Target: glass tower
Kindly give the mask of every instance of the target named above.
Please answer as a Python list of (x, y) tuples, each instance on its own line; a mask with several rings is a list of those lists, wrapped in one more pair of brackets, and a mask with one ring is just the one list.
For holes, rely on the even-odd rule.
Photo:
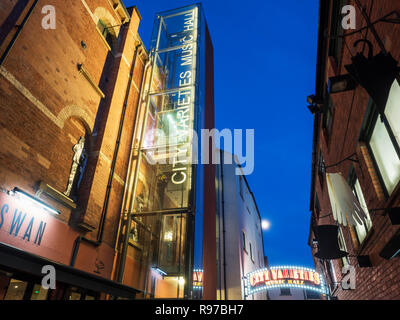
[(144, 291), (145, 297), (166, 298), (201, 298), (201, 290), (197, 282), (193, 287), (193, 271), (202, 269), (203, 205), (204, 168), (199, 163), (199, 143), (200, 131), (204, 126), (205, 47), (204, 43), (205, 21), (201, 5), (193, 5), (157, 14), (155, 20), (149, 53), (151, 61), (149, 82), (144, 87), (145, 108), (142, 129), (139, 135), (139, 143), (130, 197), (131, 204), (126, 224), (129, 233), (125, 235), (125, 248), (124, 269), (132, 268), (137, 276), (134, 286)]

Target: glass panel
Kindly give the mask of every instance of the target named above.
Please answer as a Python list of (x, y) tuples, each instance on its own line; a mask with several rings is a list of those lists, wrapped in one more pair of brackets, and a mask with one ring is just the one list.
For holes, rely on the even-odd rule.
[(199, 80), (202, 76), (200, 65), (200, 34), (197, 30), (200, 25), (200, 5), (195, 5), (158, 14), (155, 22), (150, 50), (152, 57), (152, 81), (145, 86), (146, 113), (143, 122), (143, 141), (140, 141), (138, 162), (139, 169), (132, 185), (131, 195), (133, 203), (133, 220), (130, 226), (130, 245), (128, 251), (131, 261), (131, 280), (137, 288), (150, 292), (156, 297), (172, 298), (183, 297), (183, 290), (187, 284), (191, 285), (191, 279), (186, 282), (184, 276), (188, 274), (190, 266), (186, 251), (191, 252), (186, 243), (188, 220), (186, 214), (189, 208), (200, 207), (193, 204), (192, 185), (195, 185), (193, 169), (199, 170), (195, 167), (197, 156), (197, 140), (194, 132), (201, 122), (200, 99), (203, 95)]
[(183, 298), (183, 291), (185, 283), (185, 281), (183, 277), (165, 277), (157, 280), (156, 283), (155, 297), (158, 298), (162, 298), (166, 299), (171, 298)]
[(8, 287), (6, 295), (4, 300), (23, 300), (23, 299), (28, 283), (26, 282), (14, 279), (11, 279)]
[(159, 256), (159, 261), (158, 265), (162, 270), (168, 274), (180, 274), (184, 271), (182, 266), (184, 265), (185, 259), (184, 250), (185, 246), (186, 232), (185, 228), (186, 224), (186, 217), (181, 215), (165, 215), (163, 218), (163, 229), (161, 234)]
[(366, 224), (361, 224), (361, 225), (357, 223), (355, 227), (358, 238), (360, 244), (365, 240), (367, 233), (371, 228), (372, 226), (372, 222), (369, 213), (367, 205), (358, 179), (356, 179), (354, 186), (354, 192), (359, 202), (361, 207), (364, 211), (367, 216)]
[[(347, 251), (347, 250), (343, 234), (341, 227), (340, 229), (339, 227), (339, 231), (338, 240), (340, 250), (348, 252)], [(341, 259), (344, 266), (349, 264), (349, 261), (347, 256), (346, 256)]]
[(81, 293), (77, 291), (79, 289), (75, 288), (71, 288), (70, 293), (68, 299), (69, 300), (80, 300), (81, 298)]
[(400, 160), (395, 150), (392, 142), (387, 131), (385, 126), (383, 122), (378, 119), (377, 121), (371, 137), (370, 144), (372, 150), (377, 163), (384, 182), (389, 195), (391, 194), (399, 181), (400, 177)]
[(48, 293), (48, 289), (44, 289), (41, 285), (37, 284), (35, 284), (32, 292), (31, 299), (32, 300), (47, 300)]
[(400, 87), (397, 81), (398, 80), (395, 80), (392, 86), (386, 106), (385, 110), (385, 114), (398, 143), (400, 144)]
[(183, 209), (188, 207), (191, 184), (191, 166), (176, 166), (169, 164), (162, 165), (162, 164), (153, 165), (149, 156), (145, 152), (140, 168), (140, 173), (137, 186), (136, 198), (134, 211), (143, 213), (169, 209)]

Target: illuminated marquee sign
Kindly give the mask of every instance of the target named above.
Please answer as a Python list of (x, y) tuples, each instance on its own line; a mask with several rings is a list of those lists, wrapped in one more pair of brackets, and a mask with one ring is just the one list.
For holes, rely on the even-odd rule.
[(203, 286), (203, 270), (194, 270), (193, 275), (193, 288), (197, 289), (201, 289)]
[(284, 266), (280, 267), (274, 267), (262, 269), (249, 273), (246, 277), (246, 295), (250, 295), (262, 291), (274, 288), (299, 288), (306, 289), (318, 292), (322, 294), (326, 293), (324, 282), (320, 274), (311, 269), (301, 267)]

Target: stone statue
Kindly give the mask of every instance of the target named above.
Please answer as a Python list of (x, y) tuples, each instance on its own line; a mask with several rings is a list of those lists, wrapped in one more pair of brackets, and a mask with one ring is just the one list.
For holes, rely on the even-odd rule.
[(68, 182), (67, 188), (64, 194), (69, 197), (74, 187), (79, 187), (83, 174), (84, 168), (86, 164), (87, 157), (84, 146), (85, 142), (85, 138), (81, 137), (79, 141), (73, 148), (74, 153), (72, 165)]

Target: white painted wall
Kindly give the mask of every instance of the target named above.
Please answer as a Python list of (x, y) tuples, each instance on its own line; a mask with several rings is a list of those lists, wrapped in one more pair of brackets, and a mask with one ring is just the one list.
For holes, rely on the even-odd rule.
[[(224, 277), (224, 271), (226, 279), (226, 289), (227, 299), (231, 300), (238, 299), (244, 299), (244, 286), (243, 277), (248, 273), (259, 269), (264, 268), (264, 253), (262, 236), (261, 221), (255, 202), (247, 184), (244, 176), (236, 176), (235, 171), (238, 165), (232, 164), (224, 164), (219, 166), (217, 171), (218, 189), (218, 218), (217, 227), (219, 231), (218, 246), (220, 255), (217, 262), (219, 270), (219, 286), (221, 289), (221, 296), (223, 299)], [(266, 293), (259, 293), (247, 299), (266, 299)], [(246, 235), (246, 248), (244, 248), (242, 237), (242, 230)], [(242, 197), (240, 193), (240, 185), (242, 182)], [(224, 258), (224, 238), (225, 240), (225, 261)], [(225, 232), (223, 232), (223, 221), (225, 226)], [(252, 256), (251, 258), (250, 243), (252, 248)], [(223, 220), (223, 206), (225, 218)]]

